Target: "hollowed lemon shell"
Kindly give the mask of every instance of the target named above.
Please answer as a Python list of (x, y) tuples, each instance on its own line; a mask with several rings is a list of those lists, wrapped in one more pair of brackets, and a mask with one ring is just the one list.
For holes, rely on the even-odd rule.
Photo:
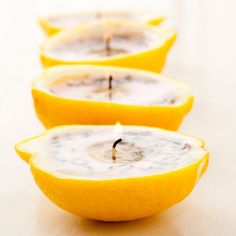
[[(162, 69), (166, 60), (167, 54), (169, 50), (173, 44), (176, 38), (176, 32), (173, 28), (169, 27), (161, 27), (146, 25), (147, 28), (149, 28), (155, 32), (157, 38), (159, 38), (158, 43), (151, 48), (134, 53), (127, 54), (118, 56), (114, 56), (107, 58), (86, 59), (74, 60), (64, 59), (55, 55), (50, 54), (50, 45), (54, 45), (57, 40), (62, 41), (63, 43), (63, 38), (70, 35), (72, 37), (80, 32), (81, 27), (74, 27), (70, 29), (63, 31), (45, 40), (41, 47), (40, 53), (40, 57), (42, 64), (46, 67), (57, 65), (69, 65), (82, 64), (105, 65), (133, 68), (147, 70), (155, 72), (160, 72)], [(84, 25), (83, 28), (89, 27), (89, 25)]]
[[(39, 89), (37, 85), (38, 81), (48, 81), (51, 72), (59, 70), (73, 70), (77, 68), (85, 68), (89, 71), (99, 68), (105, 72), (108, 71), (112, 71), (115, 67), (99, 67), (91, 65), (84, 66), (67, 66), (50, 68), (44, 71), (42, 75), (33, 82), (32, 95), (37, 116), (46, 127), (49, 128), (60, 125), (77, 124), (93, 124), (97, 125), (106, 124), (114, 124), (119, 121), (123, 124), (130, 125), (141, 125), (159, 127), (171, 130), (177, 130), (186, 114), (190, 111), (193, 103), (193, 96), (191, 92), (186, 89), (186, 94), (182, 94), (180, 95), (186, 98), (178, 105), (149, 106), (122, 104), (89, 100), (79, 100), (60, 97), (53, 94), (45, 90)], [(132, 69), (124, 69), (129, 73), (138, 75), (144, 71)], [(169, 81), (178, 84), (178, 86), (184, 87), (185, 86), (174, 81)], [(140, 96), (145, 96), (141, 91), (140, 92)], [(125, 70), (121, 68), (116, 68), (116, 70)], [(154, 76), (161, 76), (156, 74), (150, 73)]]
[[(17, 153), (26, 161), (29, 163), (33, 176), (38, 186), (51, 201), (61, 208), (76, 215), (96, 220), (107, 221), (123, 221), (139, 219), (159, 213), (181, 201), (189, 194), (205, 171), (208, 165), (208, 152), (201, 156), (198, 161), (184, 168), (160, 174), (130, 178), (126, 178), (103, 180), (88, 180), (72, 178), (63, 178), (47, 172), (37, 167), (34, 155), (24, 149), (27, 143), (42, 137), (43, 135), (47, 135), (48, 130), (45, 134), (18, 144), (16, 148)], [(203, 147), (205, 143), (201, 142)]]

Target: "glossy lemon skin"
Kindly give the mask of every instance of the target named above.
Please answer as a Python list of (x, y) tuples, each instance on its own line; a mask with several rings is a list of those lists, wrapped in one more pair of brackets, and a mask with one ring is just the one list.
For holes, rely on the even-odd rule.
[[(178, 170), (168, 172), (163, 174), (159, 174), (148, 176), (143, 176), (132, 178), (127, 178), (104, 180), (86, 180), (67, 178), (61, 178), (47, 172), (38, 168), (34, 160), (34, 156), (21, 150), (20, 144), (16, 145), (16, 150), (21, 157), (30, 164), (31, 171), (38, 186), (51, 201), (61, 208), (73, 214), (91, 219), (103, 221), (125, 221), (139, 219), (159, 213), (181, 201), (190, 193), (207, 168), (208, 164), (208, 153), (206, 152), (204, 156), (200, 157), (198, 162)], [(28, 140), (22, 143), (30, 141)]]
[(37, 184), (47, 197), (59, 207), (76, 215), (91, 219), (105, 221), (122, 221), (133, 220), (147, 217), (165, 210), (184, 199), (192, 190), (195, 185), (198, 178), (198, 171), (202, 163), (206, 170), (207, 162), (207, 156), (202, 161), (194, 165), (184, 169), (165, 174), (145, 177), (99, 181), (68, 179), (61, 179), (54, 176), (39, 169), (31, 163), (31, 170)]

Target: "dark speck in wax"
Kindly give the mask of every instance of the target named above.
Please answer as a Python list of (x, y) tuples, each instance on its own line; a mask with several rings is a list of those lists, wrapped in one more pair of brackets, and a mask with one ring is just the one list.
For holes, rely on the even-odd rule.
[(55, 94), (56, 93), (51, 87), (49, 90), (50, 92)]
[(132, 80), (132, 76), (130, 75), (128, 75), (124, 77), (125, 80), (130, 81)]
[(181, 143), (177, 141), (173, 141), (173, 143), (177, 145), (181, 145)]
[(98, 82), (104, 82), (106, 79), (106, 81), (108, 80), (104, 77), (106, 76), (100, 78), (96, 78), (95, 81)]
[(187, 150), (191, 149), (191, 146), (189, 144), (185, 143), (182, 149), (183, 150)]
[(52, 140), (56, 140), (60, 137), (58, 136), (54, 136), (53, 135)]

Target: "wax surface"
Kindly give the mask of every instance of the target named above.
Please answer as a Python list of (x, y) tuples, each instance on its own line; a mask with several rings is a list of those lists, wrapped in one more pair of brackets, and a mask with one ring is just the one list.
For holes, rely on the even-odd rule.
[(102, 19), (133, 19), (137, 18), (137, 15), (131, 12), (119, 11), (121, 12), (115, 11), (99, 11), (93, 12), (91, 11), (87, 13), (79, 13), (69, 14), (57, 16), (52, 16), (47, 18), (48, 21), (55, 26), (60, 27), (67, 27), (75, 25), (86, 22)]
[[(67, 35), (65, 34), (60, 38), (58, 37), (54, 38), (53, 42), (45, 46), (48, 54), (53, 57), (60, 58), (66, 61), (86, 60), (110, 58), (110, 57), (136, 53), (153, 48), (157, 43), (159, 39), (156, 37), (156, 33), (148, 27), (144, 25), (129, 24), (125, 23), (109, 22), (102, 22), (104, 23), (99, 23), (87, 25), (83, 28), (81, 27), (77, 29), (78, 32), (72, 32)], [(104, 39), (104, 35), (109, 33), (111, 35), (111, 39), (109, 44), (110, 50), (106, 50), (106, 42)]]
[[(125, 178), (157, 174), (179, 169), (198, 161), (198, 158), (202, 156), (205, 151), (201, 148), (201, 144), (199, 140), (182, 135), (167, 131), (151, 128), (125, 126), (122, 136), (124, 142), (131, 144), (141, 151), (142, 158), (131, 161), (127, 161), (125, 158), (125, 152), (120, 153), (125, 159), (117, 162), (113, 162), (101, 161), (96, 158), (88, 151), (91, 146), (98, 143), (114, 142), (118, 138), (114, 134), (112, 126), (80, 126), (75, 127), (65, 127), (61, 129), (53, 131), (38, 143), (34, 143), (34, 161), (39, 168), (59, 176), (64, 177), (99, 180), (100, 179)], [(100, 148), (98, 151), (99, 155), (105, 155), (108, 151), (106, 146), (103, 153)], [(117, 145), (117, 152), (119, 152), (119, 145)]]
[(89, 72), (91, 73), (83, 73), (72, 76), (65, 76), (54, 81), (48, 88), (50, 92), (58, 96), (66, 98), (91, 100), (100, 101), (107, 101), (124, 104), (149, 105), (167, 105), (174, 104), (178, 101), (179, 95), (176, 87), (168, 81), (156, 78), (149, 78), (141, 75), (112, 72), (112, 88), (109, 90), (109, 74), (95, 72), (95, 73)]

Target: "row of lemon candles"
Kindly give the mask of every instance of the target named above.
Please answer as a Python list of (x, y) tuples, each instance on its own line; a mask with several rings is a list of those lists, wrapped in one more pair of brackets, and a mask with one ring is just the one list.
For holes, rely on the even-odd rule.
[[(107, 221), (122, 221), (142, 218), (160, 212), (177, 203), (187, 196), (206, 169), (208, 162), (208, 153), (204, 149), (204, 144), (201, 140), (167, 130), (176, 130), (192, 106), (193, 96), (189, 88), (181, 83), (163, 77), (156, 73), (162, 69), (168, 51), (175, 39), (176, 33), (171, 27), (159, 26), (164, 17), (147, 17), (143, 14), (128, 12), (103, 11), (52, 16), (40, 19), (41, 26), (50, 36), (41, 47), (41, 62), (46, 66), (59, 65), (46, 69), (33, 83), (32, 92), (37, 116), (48, 129), (44, 134), (17, 144), (16, 149), (20, 156), (29, 163), (36, 182), (45, 194), (58, 206), (74, 214), (92, 219)], [(113, 131), (112, 125), (118, 122), (125, 124), (123, 128), (118, 123)]]

